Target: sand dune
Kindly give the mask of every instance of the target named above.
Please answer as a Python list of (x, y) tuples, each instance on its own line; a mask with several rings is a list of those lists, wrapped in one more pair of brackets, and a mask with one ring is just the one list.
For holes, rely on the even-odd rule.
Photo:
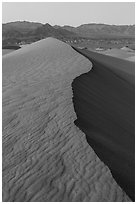
[(39, 201), (37, 202), (56, 201), (60, 202), (63, 201), (130, 201), (129, 198), (117, 184), (113, 178), (108, 167), (103, 164), (87, 142), (84, 133), (77, 128), (74, 123), (76, 119), (76, 115), (74, 111), (72, 100), (72, 89), (71, 84), (74, 78), (83, 73), (88, 72), (91, 68), (91, 62), (83, 56), (76, 52), (68, 45), (62, 42), (52, 38), (48, 38), (22, 48), (3, 57), (3, 201)]
[(132, 56), (125, 59), (133, 62), (135, 62), (135, 56)]
[(109, 55), (110, 56), (119, 58), (124, 59), (126, 59), (130, 57), (135, 56), (135, 52), (133, 51), (129, 51), (127, 47), (127, 51), (125, 47), (125, 50), (124, 48), (120, 49), (114, 48), (113, 49), (109, 49), (105, 51), (100, 51), (101, 54)]
[(90, 145), (95, 151), (101, 160), (106, 164), (107, 164), (117, 182), (125, 191), (129, 195), (132, 200), (134, 200), (135, 192), (135, 155), (135, 125), (135, 98), (134, 75), (134, 63), (119, 59), (103, 55), (93, 52), (86, 50), (75, 49), (79, 52), (88, 58), (93, 63), (93, 67), (91, 71), (76, 78), (72, 84), (74, 96), (73, 100), (74, 104), (74, 108), (78, 118), (74, 123), (86, 134), (87, 140)]
[(101, 67), (102, 65), (102, 64), (110, 70), (115, 74), (127, 81), (133, 85), (134, 85), (135, 81), (135, 64), (136, 63), (132, 62), (118, 58), (110, 56), (106, 56), (106, 55), (95, 52), (94, 52), (87, 50), (83, 50), (75, 48), (75, 49), (86, 57), (90, 57), (90, 54), (92, 54), (92, 59), (91, 61), (95, 63), (96, 62), (100, 64)]
[(123, 47), (120, 49), (128, 52), (134, 52), (134, 50), (128, 47)]
[(11, 52), (15, 50), (9, 49), (2, 49), (2, 56)]

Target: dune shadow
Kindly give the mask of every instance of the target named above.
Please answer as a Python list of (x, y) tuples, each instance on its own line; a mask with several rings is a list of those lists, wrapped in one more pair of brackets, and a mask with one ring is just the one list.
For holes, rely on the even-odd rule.
[(91, 146), (98, 156), (110, 169), (112, 174), (116, 181), (132, 200), (133, 202), (135, 199), (135, 133), (135, 90), (134, 85), (129, 78), (114, 72), (105, 65), (92, 58), (92, 52), (90, 58), (90, 52), (85, 50), (82, 51), (76, 50), (88, 58), (93, 64), (93, 68), (87, 73), (83, 74), (79, 77), (75, 78), (72, 84), (73, 94), (73, 99), (74, 109), (76, 113), (77, 117), (75, 124), (77, 126), (85, 133), (88, 144)]

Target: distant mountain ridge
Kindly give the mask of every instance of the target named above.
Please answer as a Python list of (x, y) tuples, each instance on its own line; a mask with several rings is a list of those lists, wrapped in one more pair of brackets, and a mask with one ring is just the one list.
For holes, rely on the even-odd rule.
[(14, 22), (3, 24), (2, 27), (2, 41), (4, 45), (7, 44), (12, 44), (22, 42), (22, 41), (26, 43), (28, 42), (28, 43), (32, 42), (48, 37), (54, 37), (61, 40), (68, 38), (70, 39), (78, 36), (77, 34), (69, 31), (62, 28), (56, 29), (54, 27), (47, 23), (45, 24), (30, 22), (24, 21), (21, 22), (19, 21), (15, 22)]
[(11, 22), (3, 24), (4, 29), (7, 28), (11, 27), (15, 29), (27, 30), (36, 29), (36, 28), (41, 26), (44, 24), (34, 22), (22, 21), (18, 21), (14, 22)]
[(53, 37), (62, 40), (66, 40), (86, 38), (96, 39), (107, 38), (122, 38), (120, 37), (127, 38), (135, 38), (135, 25), (124, 25), (120, 26), (116, 25), (98, 24), (93, 23), (91, 24), (84, 24), (77, 27), (67, 26), (57, 26), (59, 25), (51, 26), (51, 25), (47, 23), (45, 24), (33, 22), (23, 21), (15, 21), (17, 22), (13, 22), (2, 24), (2, 42), (4, 45), (11, 44), (17, 44), (20, 42), (29, 43), (43, 39), (47, 37)]
[[(75, 33), (82, 37), (102, 37), (100, 36), (105, 37), (135, 37), (135, 25), (115, 25), (101, 24), (97, 24), (93, 23), (91, 24), (84, 24), (77, 27), (68, 26), (66, 25), (61, 27), (62, 28)], [(55, 28), (59, 28), (59, 26), (56, 25)]]

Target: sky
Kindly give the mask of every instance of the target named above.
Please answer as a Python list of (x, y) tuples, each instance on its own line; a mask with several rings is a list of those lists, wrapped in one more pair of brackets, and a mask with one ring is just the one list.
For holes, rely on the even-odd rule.
[(2, 22), (4, 23), (16, 21), (27, 21), (44, 23), (48, 23), (52, 25), (65, 25), (78, 26), (82, 24), (91, 23), (101, 23), (121, 25), (126, 25), (135, 24), (135, 2), (3, 2), (2, 5)]

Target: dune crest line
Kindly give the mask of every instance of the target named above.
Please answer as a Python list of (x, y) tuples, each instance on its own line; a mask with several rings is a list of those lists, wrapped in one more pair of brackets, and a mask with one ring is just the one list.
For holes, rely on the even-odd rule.
[(54, 201), (52, 202), (73, 201), (130, 201), (129, 198), (117, 184), (113, 178), (108, 167), (103, 164), (87, 142), (84, 133), (77, 128), (74, 123), (76, 119), (76, 115), (74, 111), (72, 100), (72, 89), (71, 84), (74, 78), (83, 73), (88, 72), (91, 68), (91, 62), (87, 59), (76, 52), (68, 45), (58, 40), (51, 38), (34, 43), (4, 56), (3, 57), (3, 201), (7, 202), (24, 202), (35, 201), (39, 202)]
[(72, 84), (73, 92), (73, 99), (74, 109), (76, 113), (77, 117), (75, 124), (85, 133), (87, 140), (89, 144), (94, 150), (99, 157), (110, 169), (114, 178), (115, 178), (118, 184), (123, 188), (130, 198), (134, 201), (135, 199), (135, 89), (134, 84), (135, 78), (134, 74), (135, 70), (134, 63), (108, 56), (106, 56), (91, 51), (74, 48), (78, 52), (88, 58), (93, 64), (92, 70), (87, 73), (83, 74), (75, 79)]

